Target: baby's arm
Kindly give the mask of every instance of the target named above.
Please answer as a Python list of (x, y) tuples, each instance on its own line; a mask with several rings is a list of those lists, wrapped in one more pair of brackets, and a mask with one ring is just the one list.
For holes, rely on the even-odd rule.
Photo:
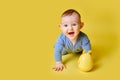
[(82, 46), (83, 50), (85, 50), (87, 52), (91, 50), (91, 46), (89, 38), (86, 36), (85, 35), (82, 39)]
[(62, 45), (61, 48), (59, 44), (59, 48), (57, 47), (56, 46), (54, 51), (56, 51), (54, 53), (56, 64), (53, 68), (53, 70), (58, 71), (62, 71), (65, 67), (63, 63), (62, 62), (62, 54), (61, 53)]
[(60, 35), (54, 47), (54, 55), (56, 63), (56, 64), (53, 68), (53, 70), (58, 71), (62, 71), (65, 67), (63, 63), (62, 62), (62, 56), (61, 52), (63, 48), (63, 42), (62, 38), (63, 40), (62, 35)]

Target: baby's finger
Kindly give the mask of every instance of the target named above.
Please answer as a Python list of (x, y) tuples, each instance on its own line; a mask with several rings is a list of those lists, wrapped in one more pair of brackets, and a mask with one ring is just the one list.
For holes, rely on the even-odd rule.
[(65, 68), (63, 67), (61, 67), (60, 70), (61, 71)]
[(57, 66), (56, 71), (60, 71), (60, 67), (58, 67)]
[(56, 66), (51, 69), (54, 69), (55, 71), (56, 68)]
[(57, 71), (57, 66), (53, 67), (53, 70), (56, 71)]

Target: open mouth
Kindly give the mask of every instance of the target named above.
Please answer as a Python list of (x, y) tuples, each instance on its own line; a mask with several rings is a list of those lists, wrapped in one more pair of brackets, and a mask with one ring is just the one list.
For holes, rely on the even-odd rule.
[(74, 34), (74, 32), (69, 32), (68, 34), (71, 36), (75, 35)]

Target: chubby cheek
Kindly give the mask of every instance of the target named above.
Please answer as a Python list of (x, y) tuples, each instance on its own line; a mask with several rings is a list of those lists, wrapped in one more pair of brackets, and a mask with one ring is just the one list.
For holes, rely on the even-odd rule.
[(64, 30), (63, 32), (66, 36), (67, 34), (67, 30)]
[(61, 31), (65, 34), (67, 34), (67, 29), (63, 28), (61, 28)]
[(80, 31), (80, 27), (79, 26), (74, 29), (76, 31), (74, 32), (79, 32)]

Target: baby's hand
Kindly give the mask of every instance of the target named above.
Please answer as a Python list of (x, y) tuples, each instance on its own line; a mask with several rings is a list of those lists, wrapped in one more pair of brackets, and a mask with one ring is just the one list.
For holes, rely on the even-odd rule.
[(56, 64), (53, 68), (54, 71), (62, 71), (65, 67), (63, 63), (61, 62), (56, 62)]

